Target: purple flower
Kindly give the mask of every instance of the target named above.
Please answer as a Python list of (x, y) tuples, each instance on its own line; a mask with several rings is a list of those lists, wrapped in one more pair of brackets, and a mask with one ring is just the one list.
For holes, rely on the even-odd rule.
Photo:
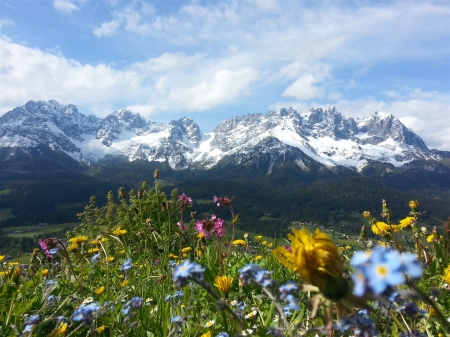
[(203, 234), (206, 237), (211, 237), (211, 233), (215, 233), (218, 237), (222, 237), (225, 233), (226, 231), (224, 227), (224, 220), (220, 218), (218, 218), (213, 214), (212, 214), (210, 219), (201, 220), (197, 220), (196, 223), (195, 227), (198, 232)]
[(178, 222), (177, 224), (180, 230), (181, 231), (183, 232), (187, 230), (189, 228), (182, 222)]
[(191, 206), (193, 203), (193, 199), (187, 196), (184, 193), (177, 197), (180, 203), (180, 208), (184, 211), (187, 206)]

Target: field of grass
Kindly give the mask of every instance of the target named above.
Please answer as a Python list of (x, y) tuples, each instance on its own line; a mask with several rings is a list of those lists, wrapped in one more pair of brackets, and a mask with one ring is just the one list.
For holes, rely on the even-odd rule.
[(13, 231), (13, 233), (7, 234), (10, 237), (18, 238), (23, 237), (32, 237), (43, 233), (52, 232), (57, 232), (67, 228), (71, 229), (77, 226), (80, 223), (64, 223), (66, 224), (61, 224), (49, 225), (44, 227), (32, 226), (8, 227), (1, 229), (6, 233)]
[(4, 209), (0, 209), (0, 221), (2, 221), (13, 217), (15, 216), (11, 214), (11, 208), (6, 208)]

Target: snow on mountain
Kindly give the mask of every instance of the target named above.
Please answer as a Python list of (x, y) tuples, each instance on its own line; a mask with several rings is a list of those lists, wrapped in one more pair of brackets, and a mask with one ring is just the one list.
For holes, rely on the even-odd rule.
[(428, 149), (422, 139), (392, 115), (380, 112), (361, 118), (346, 118), (334, 107), (311, 109), (302, 115), (291, 108), (260, 114), (249, 114), (222, 121), (213, 131), (207, 134), (201, 133), (199, 126), (190, 118), (183, 118), (166, 123), (146, 122), (144, 118), (125, 109), (114, 112), (102, 119), (81, 114), (74, 105), (62, 105), (52, 100), (48, 102), (32, 101), (14, 109), (0, 117), (0, 148), (28, 148), (43, 144), (48, 145), (51, 149), (63, 151), (78, 161), (94, 162), (108, 155), (125, 155), (130, 161), (139, 159), (151, 161), (168, 162), (173, 169), (186, 169), (190, 167), (211, 168), (224, 159), (238, 165), (247, 162), (258, 162), (263, 157), (270, 161), (269, 172), (275, 164), (282, 164), (288, 157), (304, 170), (309, 169), (305, 162), (311, 159), (328, 166), (341, 166), (361, 168), (369, 161), (389, 162), (396, 166), (401, 166), (415, 159), (440, 159), (437, 153)]

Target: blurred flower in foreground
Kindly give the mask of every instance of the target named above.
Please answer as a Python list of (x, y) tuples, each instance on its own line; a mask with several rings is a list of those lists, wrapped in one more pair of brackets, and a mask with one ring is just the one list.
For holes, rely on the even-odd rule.
[(366, 252), (362, 251), (356, 252), (350, 263), (355, 267), (356, 272), (352, 276), (354, 283), (354, 292), (356, 296), (361, 296), (372, 293), (378, 295), (388, 292), (389, 293), (393, 286), (399, 285), (405, 283), (405, 278), (404, 273), (406, 273), (412, 278), (420, 278), (423, 272), (422, 265), (416, 258), (416, 256), (410, 253), (401, 253), (395, 250), (377, 246), (371, 251)]
[[(306, 227), (299, 230), (293, 229), (291, 234), (288, 236), (291, 243), (291, 252), (283, 247), (276, 248), (273, 252), (274, 256), (286, 267), (298, 273), (306, 282), (318, 287), (323, 292), (325, 296), (335, 300), (344, 297), (347, 292), (347, 284), (342, 276), (345, 270), (344, 266), (334, 243), (326, 234), (317, 229), (314, 235), (310, 235)], [(342, 289), (337, 289), (340, 285)]]

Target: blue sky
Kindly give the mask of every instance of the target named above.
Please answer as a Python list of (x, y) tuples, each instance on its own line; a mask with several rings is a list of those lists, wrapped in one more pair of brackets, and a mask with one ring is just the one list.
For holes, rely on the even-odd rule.
[(346, 116), (359, 117), (378, 111), (391, 113), (422, 137), (430, 148), (450, 151), (450, 19), (450, 3), (446, 1), (322, 1), (232, 0), (228, 1), (136, 0), (0, 0), (1, 56), (0, 61), (0, 115), (31, 100), (56, 100), (63, 104), (75, 104), (82, 113), (103, 117), (115, 110), (126, 107), (152, 121), (165, 122), (187, 116), (193, 118), (204, 132), (210, 132), (221, 120), (250, 113), (264, 113), (284, 107), (292, 107), (303, 113), (312, 107), (334, 105)]

